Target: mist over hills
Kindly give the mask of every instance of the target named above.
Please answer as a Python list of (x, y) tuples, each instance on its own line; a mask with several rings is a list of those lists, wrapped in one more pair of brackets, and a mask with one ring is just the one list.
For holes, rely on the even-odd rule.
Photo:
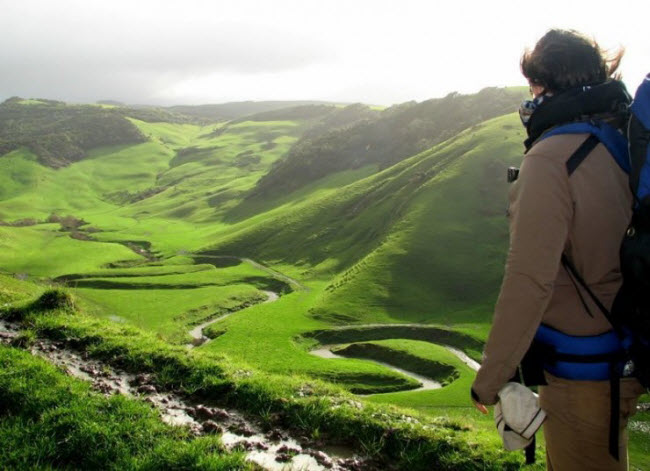
[(94, 105), (73, 104), (47, 99), (24, 99), (20, 97), (11, 97), (0, 104), (0, 155), (22, 147), (28, 148), (37, 155), (43, 164), (55, 168), (61, 167), (85, 158), (89, 150), (97, 147), (145, 142), (145, 137), (126, 117), (152, 123), (161, 122), (184, 124), (188, 123), (201, 124), (230, 121), (234, 123), (246, 119), (254, 121), (305, 119), (321, 117), (336, 111), (335, 105), (322, 102), (302, 101), (237, 102), (213, 105), (159, 107), (149, 106), (131, 106), (112, 100), (103, 100)]
[(219, 104), (195, 105), (177, 105), (164, 108), (172, 112), (178, 113), (208, 121), (213, 121), (235, 120), (250, 115), (278, 110), (282, 109), (313, 105), (333, 105), (332, 103), (317, 101), (246, 101), (242, 102), (234, 102)]

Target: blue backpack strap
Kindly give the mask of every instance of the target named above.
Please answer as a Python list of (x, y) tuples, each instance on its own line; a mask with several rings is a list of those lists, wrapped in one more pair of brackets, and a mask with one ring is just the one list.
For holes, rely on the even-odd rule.
[(632, 114), (628, 131), (630, 139), (630, 156), (632, 163), (631, 184), (638, 201), (642, 201), (650, 195), (650, 75), (649, 73), (636, 92), (634, 100), (630, 108)]
[[(607, 123), (601, 122), (590, 121), (588, 122), (578, 122), (561, 125), (551, 129), (544, 134), (540, 139), (544, 139), (555, 135), (566, 134), (589, 134), (594, 137), (605, 146), (612, 155), (621, 169), (628, 174), (630, 173), (630, 166), (628, 150), (628, 142), (625, 136), (615, 128)], [(580, 161), (581, 162), (588, 153), (588, 151)], [(578, 148), (577, 152), (582, 149)], [(593, 149), (594, 145), (589, 151)]]
[(631, 106), (631, 110), (643, 124), (646, 128), (650, 129), (650, 106), (647, 105), (650, 103), (650, 74), (648, 74), (637, 90), (634, 100)]
[(617, 370), (622, 368), (622, 362), (625, 352), (623, 343), (616, 332), (612, 330), (599, 335), (589, 336), (572, 336), (542, 324), (538, 329), (535, 336), (535, 341), (547, 346), (545, 350), (544, 368), (550, 373), (558, 377), (574, 380), (580, 380), (601, 381), (610, 379), (612, 375), (611, 365), (616, 365)]
[(620, 380), (626, 357), (626, 341), (621, 339), (616, 331), (611, 330), (599, 335), (587, 336), (573, 336), (559, 331), (542, 323), (537, 330), (534, 341), (546, 346), (546, 354), (544, 360), (544, 369), (555, 376), (566, 379), (582, 381), (599, 381), (610, 380), (610, 409), (609, 450), (611, 455), (618, 460), (619, 456), (618, 450), (620, 401)]

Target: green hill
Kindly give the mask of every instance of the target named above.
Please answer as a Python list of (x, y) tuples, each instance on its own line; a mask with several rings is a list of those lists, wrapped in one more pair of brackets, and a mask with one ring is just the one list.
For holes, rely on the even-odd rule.
[(146, 140), (138, 129), (115, 109), (101, 106), (83, 105), (68, 105), (64, 103), (48, 100), (25, 100), (18, 98), (11, 98), (0, 104), (0, 156), (21, 147), (27, 148), (38, 157), (42, 164), (55, 168), (63, 167), (86, 157), (91, 149), (112, 145), (135, 144)]
[(345, 126), (333, 128), (315, 135), (308, 133), (293, 147), (286, 158), (276, 163), (269, 173), (260, 180), (253, 195), (264, 198), (294, 190), (304, 185), (336, 172), (373, 165), (380, 169), (386, 168), (404, 159), (427, 149), (454, 136), (463, 130), (488, 119), (514, 111), (527, 92), (521, 88), (486, 88), (476, 94), (464, 95), (453, 93), (441, 99), (433, 99), (420, 103), (410, 102), (394, 106), (374, 115), (368, 115)]
[(227, 121), (239, 119), (251, 115), (285, 109), (306, 106), (315, 106), (332, 105), (326, 102), (316, 101), (244, 101), (240, 102), (232, 102), (220, 104), (192, 105), (178, 105), (165, 108), (172, 113), (178, 113), (189, 116), (209, 122)]
[[(468, 310), (491, 303), (498, 289), (507, 239), (505, 219), (506, 168), (520, 159), (522, 134), (515, 115), (508, 115), (474, 127), (447, 141), (389, 168), (348, 185), (322, 197), (286, 197), (294, 202), (269, 213), (275, 215), (262, 223), (224, 236), (209, 254), (240, 253), (271, 262), (301, 267), (304, 273), (332, 278), (318, 307), (313, 308), (314, 315), (343, 322), (365, 322), (388, 318), (424, 322), (435, 319), (454, 322), (450, 312)], [(486, 310), (476, 320), (488, 320)], [(461, 316), (463, 321), (474, 318), (473, 314)]]

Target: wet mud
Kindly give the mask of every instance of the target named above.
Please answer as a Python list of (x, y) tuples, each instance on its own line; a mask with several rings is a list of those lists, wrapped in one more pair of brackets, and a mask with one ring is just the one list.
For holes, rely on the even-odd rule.
[[(158, 390), (150, 373), (133, 374), (113, 368), (100, 361), (90, 358), (88, 354), (70, 349), (64, 343), (45, 339), (38, 339), (29, 348), (32, 354), (45, 358), (68, 374), (91, 383), (93, 389), (107, 396), (119, 394), (143, 400), (159, 411), (162, 420), (170, 425), (187, 427), (194, 435), (219, 434), (226, 449), (244, 451), (246, 459), (268, 470), (307, 470), (374, 471), (382, 468), (355, 454), (352, 448), (345, 446), (329, 445), (321, 441), (294, 435), (291, 431), (276, 427), (265, 427), (254, 419), (234, 409), (217, 407), (211, 404), (196, 402), (171, 392)], [(18, 336), (19, 326), (0, 320), (0, 343), (10, 344)]]

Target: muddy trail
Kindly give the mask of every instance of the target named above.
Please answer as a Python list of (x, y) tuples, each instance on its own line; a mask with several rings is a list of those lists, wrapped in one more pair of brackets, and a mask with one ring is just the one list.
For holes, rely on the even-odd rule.
[[(219, 434), (226, 449), (243, 451), (248, 460), (267, 470), (306, 470), (375, 471), (383, 468), (355, 454), (352, 448), (340, 445), (332, 445), (295, 434), (291, 431), (275, 427), (266, 427), (256, 419), (231, 408), (221, 408), (213, 404), (198, 402), (171, 392), (158, 390), (151, 374), (133, 374), (114, 368), (103, 362), (90, 358), (87, 352), (73, 350), (63, 343), (46, 339), (38, 339), (28, 348), (31, 353), (46, 359), (70, 375), (91, 383), (93, 389), (107, 396), (119, 394), (145, 401), (158, 410), (162, 420), (170, 425), (188, 427), (194, 435)], [(0, 343), (10, 344), (18, 336), (19, 326), (0, 320)]]

